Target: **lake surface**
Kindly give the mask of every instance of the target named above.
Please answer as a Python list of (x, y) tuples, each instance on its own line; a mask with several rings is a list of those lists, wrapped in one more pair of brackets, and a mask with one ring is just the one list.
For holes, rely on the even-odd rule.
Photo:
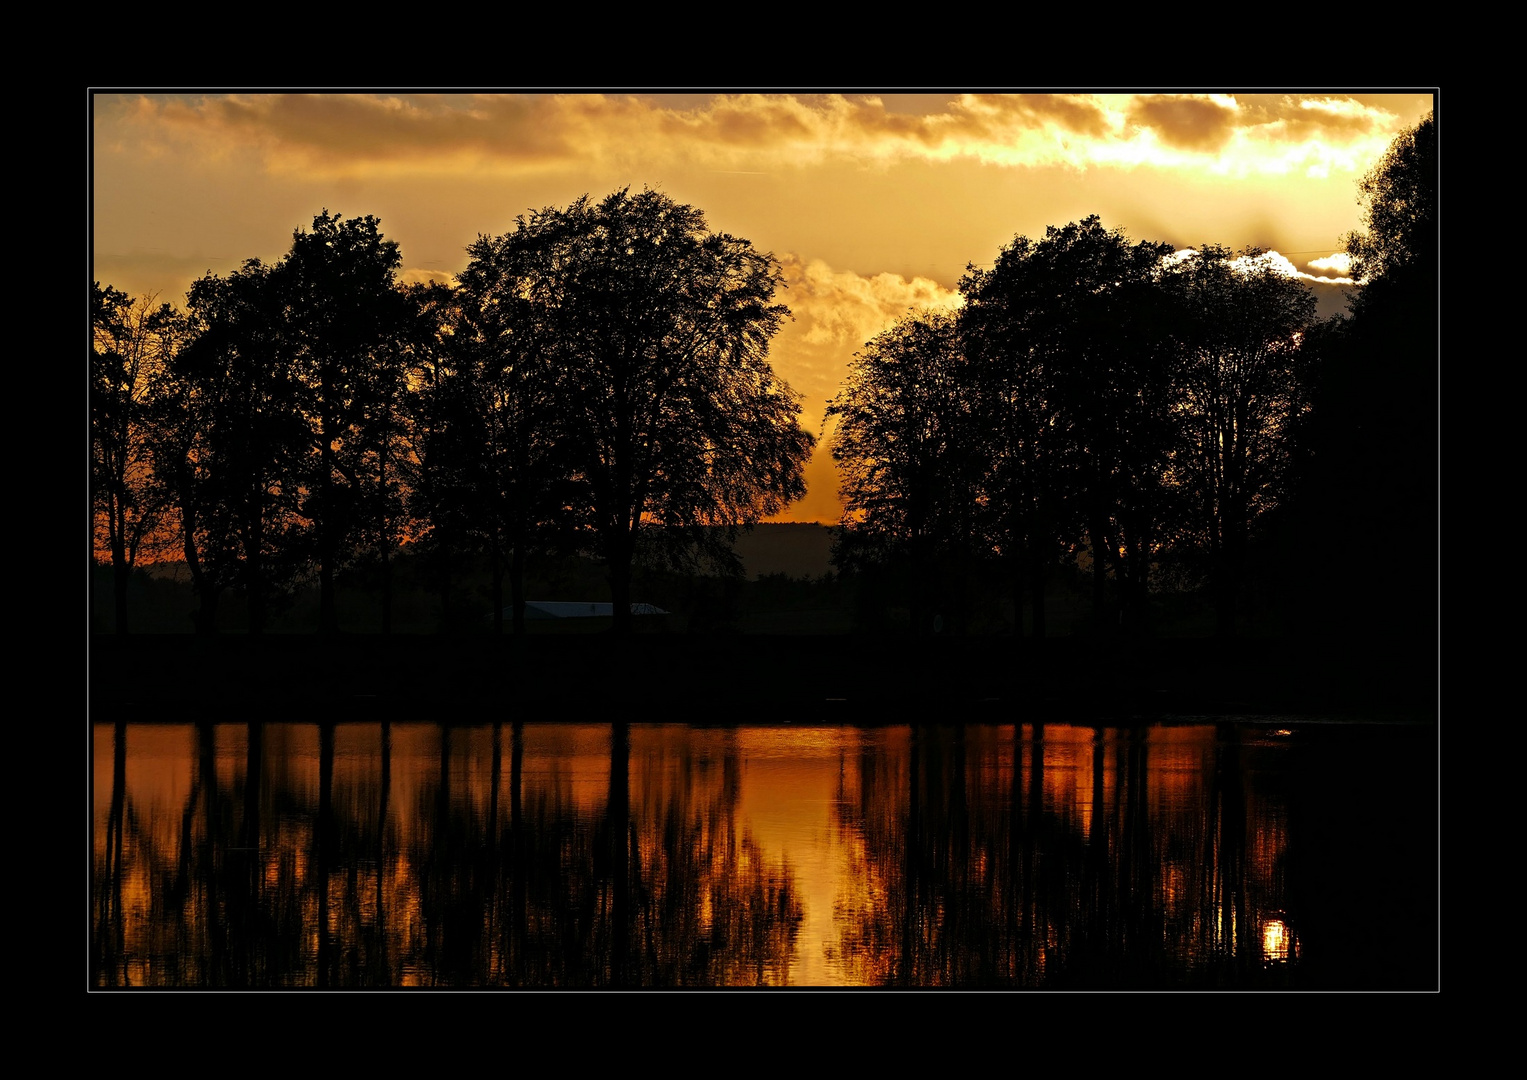
[(1437, 731), (1425, 725), (1210, 720), (1124, 727), (1075, 725), (848, 726), (534, 723), (467, 726), (421, 723), (96, 724), (93, 728), (91, 979), (97, 988), (626, 987), (842, 987), (1098, 989), (1434, 989), (1438, 976)]

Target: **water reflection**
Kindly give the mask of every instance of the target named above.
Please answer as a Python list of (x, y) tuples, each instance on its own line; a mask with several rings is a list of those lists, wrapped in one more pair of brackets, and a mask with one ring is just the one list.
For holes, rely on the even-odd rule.
[[(832, 728), (497, 724), (98, 725), (94, 727), (94, 975), (98, 986), (259, 987), (679, 987), (813, 985), (1143, 988), (1432, 984), (1424, 937), (1407, 961), (1364, 968), (1320, 940), (1358, 930), (1367, 913), (1344, 907), (1354, 874), (1436, 890), (1422, 828), (1436, 789), (1403, 789), (1424, 779), (1427, 738), (1410, 737), (1413, 770), (1363, 769), (1373, 752), (1312, 730), (1280, 733), (1235, 724), (1098, 728), (1055, 724)], [(1336, 797), (1325, 786), (1345, 747), (1353, 770)], [(1405, 916), (1421, 927), (1431, 912), (1424, 903)]]

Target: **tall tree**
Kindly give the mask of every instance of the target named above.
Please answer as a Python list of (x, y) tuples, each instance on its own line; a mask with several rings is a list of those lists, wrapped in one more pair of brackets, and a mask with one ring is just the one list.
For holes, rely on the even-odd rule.
[(255, 259), (226, 277), (209, 274), (191, 285), (187, 305), (199, 332), (174, 360), (173, 369), (178, 388), (178, 427), (165, 438), (163, 471), (176, 475), (188, 563), (203, 577), (203, 630), (210, 631), (208, 601), (235, 583), (245, 589), (250, 633), (264, 631), (271, 601), (284, 592), (299, 568), (295, 545), (303, 488), (300, 477), (311, 435), (298, 406), (302, 388), (287, 351), (285, 305), (273, 268)]
[[(1352, 275), (1366, 284), (1389, 282), (1413, 273), (1434, 282), (1438, 249), (1438, 166), (1435, 115), (1429, 114), (1414, 127), (1397, 137), (1377, 164), (1359, 182), (1359, 202), (1362, 206), (1365, 229), (1347, 235), (1344, 246), (1352, 260)], [(1359, 290), (1354, 299), (1360, 307), (1367, 292)]]
[(91, 303), (90, 397), (94, 547), (109, 552), (112, 568), (116, 633), (128, 633), (128, 583), (141, 551), (164, 540), (163, 529), (171, 501), (170, 490), (153, 471), (153, 449), (159, 405), (165, 391), (168, 363), (184, 339), (184, 319), (167, 304), (155, 306), (153, 296), (134, 299), (119, 290), (94, 282)]
[(365, 531), (385, 545), (391, 542), (375, 517), (387, 515), (391, 439), (400, 410), (401, 374), (408, 308), (394, 276), (402, 260), (396, 243), (383, 239), (376, 217), (345, 218), (325, 210), (313, 219), (312, 231), (295, 230), (291, 250), (275, 269), (274, 279), (282, 301), (282, 340), (294, 375), (293, 387), (310, 435), (302, 471), (306, 489), (301, 511), (309, 519), (320, 588), (319, 631), (336, 633), (335, 572)]
[(1254, 248), (1236, 255), (1222, 247), (1208, 245), (1178, 263), (1171, 280), (1183, 318), (1181, 419), (1185, 442), (1174, 463), (1194, 505), (1193, 530), (1208, 552), (1220, 635), (1234, 634), (1237, 603), (1253, 521), (1277, 505), (1290, 456), (1290, 425), (1305, 406), (1297, 375), (1300, 341), (1314, 320), (1315, 299), (1307, 288)]
[(951, 601), (964, 593), (960, 574), (974, 556), (977, 511), (984, 474), (983, 443), (973, 417), (974, 387), (953, 316), (932, 313), (910, 315), (866, 344), (853, 360), (843, 390), (829, 402), (826, 415), (838, 421), (831, 445), (845, 505), (844, 529), (836, 555), (841, 565), (859, 558), (903, 564), (910, 577), (914, 633), (928, 633), (941, 596)]
[[(1339, 591), (1346, 599), (1326, 625), (1346, 633), (1379, 631), (1429, 643), (1435, 640), (1437, 612), (1440, 343), (1438, 143), (1435, 116), (1429, 115), (1400, 135), (1358, 186), (1364, 228), (1344, 238), (1358, 284), (1349, 297), (1350, 318), (1335, 320), (1321, 336), (1313, 372), (1313, 404), (1301, 437), (1305, 460), (1295, 553), (1323, 549), (1319, 541), (1333, 535), (1371, 538), (1357, 560), (1320, 560), (1301, 576), (1318, 583), (1316, 601)], [(1430, 579), (1418, 589), (1417, 577)]]
[(411, 292), (422, 318), (410, 376), (419, 386), (413, 401), (412, 444), (416, 472), (408, 494), (409, 514), (422, 528), (416, 540), (416, 551), (428, 565), (441, 599), (442, 626), (450, 626), (454, 619), (451, 602), (452, 582), (459, 569), (478, 554), (482, 515), (477, 504), (485, 482), (486, 461), (482, 451), (482, 415), (475, 362), (476, 352), (469, 339), (459, 342), (462, 290), (436, 285), (412, 287)]
[(814, 440), (798, 426), (799, 400), (768, 364), (768, 345), (789, 310), (773, 301), (782, 276), (777, 262), (742, 239), (708, 232), (703, 212), (650, 190), (633, 195), (627, 188), (595, 203), (586, 196), (564, 209), (547, 208), (519, 220), (509, 246), (535, 255), (513, 263), (504, 274), (526, 274), (505, 290), (521, 300), (515, 318), (543, 342), (536, 354), (556, 371), (557, 433), (590, 514), (597, 547), (608, 562), (616, 630), (630, 630), (630, 572), (641, 536), (650, 528), (666, 540), (680, 535), (720, 556), (714, 526), (727, 533), (777, 511), (804, 493), (803, 469)]
[(1017, 633), (1021, 634), (1024, 590), (1031, 592), (1032, 634), (1039, 639), (1046, 635), (1045, 598), (1048, 570), (1057, 560), (1066, 528), (1066, 497), (1057, 475), (1065, 456), (1055, 388), (1049, 382), (1050, 362), (1037, 327), (1047, 293), (1032, 294), (1033, 278), (1024, 271), (1034, 243), (1021, 235), (1004, 249), (992, 271), (970, 266), (959, 287), (967, 302), (960, 314), (961, 339), (979, 375), (975, 385), (977, 415), (991, 463), (985, 491), (985, 525), (993, 548), (1009, 564)]
[(1036, 632), (1042, 633), (1043, 573), (1059, 540), (1079, 526), (1087, 535), (1093, 570), (1095, 618), (1100, 630), (1107, 625), (1107, 572), (1113, 566), (1130, 610), (1143, 611), (1151, 557), (1164, 529), (1162, 501), (1170, 444), (1172, 388), (1170, 339), (1163, 316), (1160, 283), (1170, 245), (1129, 241), (1121, 230), (1107, 230), (1096, 215), (1064, 226), (1048, 228), (1042, 241), (1019, 236), (1003, 250), (991, 271), (970, 270), (961, 285), (969, 306), (963, 318), (968, 347), (978, 357), (985, 429), (994, 438), (992, 502), (997, 547), (1031, 563)]
[(459, 385), (449, 398), (458, 406), (458, 421), (473, 430), (471, 486), (477, 530), (487, 549), (492, 570), (495, 632), (503, 631), (503, 578), (509, 576), (514, 633), (524, 633), (526, 559), (532, 548), (552, 545), (554, 534), (570, 526), (576, 500), (570, 477), (579, 468), (564, 430), (568, 403), (560, 393), (567, 388), (558, 369), (558, 326), (547, 319), (549, 309), (536, 301), (533, 285), (555, 275), (557, 247), (527, 229), (496, 238), (484, 236), (467, 249), (471, 259), (459, 279), (457, 315), (453, 336), (457, 362), (454, 373)]

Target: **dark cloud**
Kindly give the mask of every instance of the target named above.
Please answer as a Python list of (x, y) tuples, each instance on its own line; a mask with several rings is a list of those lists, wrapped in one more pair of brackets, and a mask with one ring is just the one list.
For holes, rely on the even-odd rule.
[(1299, 142), (1313, 138), (1334, 138), (1342, 141), (1377, 134), (1388, 134), (1396, 125), (1396, 116), (1386, 110), (1368, 105), (1354, 97), (1342, 94), (1328, 95), (1237, 95), (1240, 117), (1239, 127), (1256, 127), (1278, 125), (1281, 130), (1280, 141)]
[(567, 156), (568, 150), (561, 123), (551, 123), (548, 99), (521, 95), (410, 97), (315, 94), (263, 94), (164, 102), (163, 120), (183, 131), (253, 137), (271, 154), (326, 165), (391, 162), (440, 156), (477, 155), (541, 161)]
[(1095, 99), (1086, 96), (1057, 94), (1053, 95), (1023, 94), (1015, 95), (984, 94), (967, 96), (960, 101), (963, 107), (977, 106), (1009, 121), (1016, 119), (1028, 126), (1038, 127), (1053, 124), (1075, 133), (1096, 137), (1103, 137), (1111, 131), (1108, 117)]
[(1129, 111), (1130, 127), (1151, 129), (1169, 147), (1196, 152), (1217, 152), (1229, 142), (1238, 126), (1236, 112), (1204, 97), (1165, 95), (1140, 97), (1133, 102)]
[(701, 111), (714, 138), (731, 145), (767, 145), (777, 141), (807, 138), (816, 133), (802, 120), (803, 106), (792, 98), (723, 98)]
[(621, 172), (624, 165), (680, 164), (722, 170), (761, 170), (809, 166), (832, 160), (885, 165), (910, 158), (947, 161), (964, 158), (1012, 167), (1185, 165), (1184, 153), (1203, 165), (1281, 169), (1315, 164), (1342, 167), (1369, 142), (1390, 137), (1399, 124), (1395, 113), (1349, 96), (1245, 95), (1232, 100), (1202, 95), (968, 94), (950, 100), (922, 94), (915, 99), (930, 111), (917, 112), (897, 96), (760, 94), (698, 95), (510, 94), (432, 95), (249, 94), (231, 96), (122, 98), (136, 105), (138, 138), (193, 145), (204, 161), (244, 152), (270, 172), (327, 179), (388, 173), (497, 175), (592, 167)]

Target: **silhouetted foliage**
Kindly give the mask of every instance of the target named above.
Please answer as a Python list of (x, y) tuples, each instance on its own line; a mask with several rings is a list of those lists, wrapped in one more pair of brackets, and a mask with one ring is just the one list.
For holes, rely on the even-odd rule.
[(338, 632), (334, 601), (334, 575), (341, 562), (366, 533), (380, 545), (393, 542), (384, 522), (393, 515), (387, 493), (396, 482), (392, 464), (401, 405), (403, 349), (409, 308), (394, 278), (401, 259), (396, 243), (382, 239), (376, 217), (343, 218), (325, 211), (314, 218), (312, 231), (295, 230), (291, 250), (273, 272), (281, 303), (280, 346), (292, 368), (293, 405), (304, 417), (309, 443), (299, 460), (305, 494), (300, 509), (306, 519), (320, 584), (319, 632)]
[(1340, 537), (1360, 551), (1360, 558), (1312, 560), (1305, 572), (1323, 594), (1343, 593), (1347, 598), (1328, 625), (1350, 631), (1355, 619), (1391, 634), (1403, 631), (1421, 641), (1435, 640), (1437, 611), (1440, 348), (1439, 295), (1438, 166), (1435, 117), (1429, 116), (1400, 136), (1359, 188), (1366, 229), (1345, 238), (1360, 284), (1350, 299), (1351, 317), (1337, 320), (1319, 336), (1318, 363), (1310, 365), (1314, 392), (1311, 418), (1301, 434), (1303, 500), (1292, 528), (1300, 539)]
[[(655, 192), (625, 190), (527, 214), (503, 237), (479, 236), (457, 286), (399, 286), (400, 253), (373, 219), (320, 212), (283, 258), (196, 281), (183, 314), (95, 283), (92, 295), (91, 387), (93, 552), (112, 561), (117, 630), (125, 633), (127, 583), (145, 545), (163, 545), (176, 519), (204, 631), (215, 629), (219, 596), (242, 591), (253, 632), (266, 627), (271, 602), (316, 584), (318, 629), (338, 630), (337, 580), (381, 586), (383, 631), (391, 627), (392, 562), (407, 542), (441, 598), (442, 624), (484, 628), (452, 602), (454, 582), (489, 597), (501, 631), (507, 575), (516, 630), (523, 628), (528, 558), (593, 554), (606, 561), (617, 629), (628, 630), (633, 564), (653, 574), (737, 570), (736, 532), (799, 498), (813, 439), (798, 427), (799, 399), (769, 366), (767, 348), (789, 310), (775, 301), (780, 265), (744, 240), (708, 231), (702, 212)], [(1430, 116), (1401, 136), (1359, 186), (1366, 230), (1345, 238), (1359, 278), (1350, 317), (1314, 325), (1311, 294), (1254, 250), (1178, 252), (1104, 228), (1097, 216), (1012, 240), (989, 270), (968, 267), (959, 315), (911, 314), (864, 346), (828, 409), (847, 511), (833, 551), (839, 568), (860, 572), (849, 590), (868, 620), (961, 630), (1005, 618), (990, 596), (1011, 595), (1015, 630), (1046, 634), (1046, 594), (1064, 602), (1090, 572), (1094, 632), (1150, 632), (1164, 570), (1180, 591), (1211, 584), (1221, 633), (1235, 631), (1238, 596), (1277, 578), (1332, 592), (1347, 564), (1315, 554), (1330, 535), (1369, 539), (1358, 573), (1367, 583), (1352, 618), (1376, 604), (1405, 605), (1400, 580), (1434, 511), (1436, 487), (1436, 129)], [(663, 585), (674, 596), (723, 596), (693, 626), (735, 623), (737, 587)]]
[(969, 304), (961, 319), (968, 347), (977, 358), (975, 389), (981, 400), (982, 423), (991, 441), (988, 504), (993, 543), (1032, 581), (1036, 636), (1043, 636), (1043, 591), (1060, 546), (1085, 532), (1093, 567), (1095, 620), (1106, 625), (1106, 573), (1112, 564), (1131, 607), (1142, 618), (1152, 552), (1171, 527), (1165, 465), (1172, 449), (1173, 349), (1160, 289), (1170, 245), (1129, 241), (1121, 230), (1106, 230), (1095, 215), (1081, 222), (1049, 228), (1040, 242), (1020, 236), (1004, 249), (990, 272), (972, 267), (960, 284)]
[(246, 592), (250, 632), (263, 631), (270, 601), (285, 595), (301, 566), (297, 537), (301, 528), (302, 474), (311, 434), (297, 405), (301, 390), (285, 337), (285, 306), (274, 268), (253, 259), (225, 278), (210, 274), (194, 283), (188, 295), (189, 311), (201, 331), (175, 360), (180, 428), (171, 439), (180, 485), (188, 559), (204, 597), (238, 584)]
[(964, 592), (958, 572), (974, 557), (977, 505), (984, 473), (982, 435), (973, 415), (973, 380), (951, 315), (910, 315), (868, 343), (854, 358), (843, 390), (829, 402), (826, 415), (837, 420), (831, 451), (838, 465), (846, 518), (833, 555), (840, 568), (889, 563), (908, 575), (915, 633), (930, 632), (941, 597), (947, 600)]
[[(1031, 593), (1034, 635), (1045, 634), (1045, 595), (1055, 567), (1085, 539), (1092, 580), (1094, 633), (1149, 632), (1151, 574), (1161, 551), (1188, 541), (1206, 549), (1221, 608), (1222, 631), (1230, 632), (1252, 522), (1279, 499), (1289, 453), (1288, 428), (1304, 405), (1295, 366), (1299, 336), (1313, 320), (1313, 300), (1306, 288), (1251, 250), (1237, 257), (1218, 247), (1174, 256), (1169, 245), (1131, 241), (1094, 217), (1008, 244), (991, 270), (971, 268), (960, 284), (967, 302), (959, 317), (911, 316), (867, 345), (827, 414), (841, 418), (834, 444), (848, 510), (836, 554), (840, 567), (903, 546), (911, 571), (903, 586), (920, 627), (924, 586), (941, 586), (935, 548), (972, 565), (992, 552), (1008, 565), (1016, 620), (1021, 624), (1024, 586)], [(1119, 620), (1112, 618), (1112, 597), (1120, 599)]]
[(682, 535), (711, 558), (728, 557), (709, 525), (734, 529), (776, 512), (804, 493), (803, 468), (814, 440), (797, 425), (798, 399), (766, 361), (769, 342), (788, 310), (772, 301), (781, 276), (777, 262), (742, 239), (707, 232), (703, 213), (651, 190), (635, 195), (624, 189), (595, 204), (586, 196), (565, 209), (547, 208), (519, 220), (513, 234), (474, 246), (473, 295), (499, 300), (494, 317), (507, 319), (511, 352), (554, 374), (555, 428), (529, 434), (530, 446), (554, 438), (581, 490), (577, 502), (589, 510), (591, 539), (609, 566), (617, 631), (629, 628), (630, 568), (647, 529), (665, 542)]
[(187, 300), (197, 334), (173, 366), (173, 421), (162, 437), (158, 473), (178, 493), (186, 560), (203, 601), (202, 623), (214, 617), (216, 595), (237, 584), (247, 591), (251, 631), (263, 628), (268, 600), (282, 593), (310, 564), (318, 570), (320, 632), (338, 631), (334, 599), (336, 571), (359, 552), (373, 552), (381, 569), (385, 616), (391, 552), (402, 532), (404, 482), (411, 473), (407, 368), (421, 310), (394, 281), (400, 258), (395, 244), (382, 238), (375, 217), (346, 219), (325, 211), (314, 218), (312, 231), (296, 230), (291, 251), (275, 266), (252, 260), (225, 278), (210, 274), (193, 284)]
[(1278, 503), (1290, 459), (1289, 426), (1306, 405), (1297, 377), (1299, 340), (1314, 320), (1315, 300), (1307, 288), (1253, 249), (1236, 256), (1222, 248), (1207, 244), (1196, 254), (1180, 261), (1170, 279), (1181, 307), (1182, 391), (1178, 409), (1184, 443), (1172, 466), (1189, 493), (1189, 530), (1209, 553), (1219, 632), (1227, 636), (1234, 631), (1236, 600), (1253, 522)]
[[(1413, 272), (1432, 277), (1435, 273), (1438, 250), (1437, 186), (1438, 166), (1435, 117), (1430, 113), (1414, 127), (1397, 137), (1381, 160), (1359, 183), (1359, 202), (1364, 208), (1364, 230), (1347, 235), (1344, 246), (1352, 259), (1352, 276), (1367, 284), (1394, 279)], [(1356, 294), (1358, 305), (1369, 292), (1361, 291)]]
[(418, 525), (412, 550), (422, 556), (440, 600), (443, 626), (453, 622), (452, 589), (463, 565), (476, 555), (477, 499), (483, 462), (470, 356), (456, 341), (456, 331), (461, 321), (459, 290), (440, 285), (416, 286), (409, 290), (418, 314), (412, 372), (417, 392), (411, 399), (415, 474), (407, 498), (410, 517)]
[(169, 360), (184, 341), (184, 320), (167, 304), (155, 306), (153, 297), (131, 298), (117, 289), (93, 282), (91, 308), (90, 397), (94, 548), (108, 552), (112, 565), (116, 633), (128, 633), (127, 589), (141, 549), (163, 544), (165, 523), (172, 500), (171, 489), (153, 469), (153, 449), (168, 373)]
[(532, 550), (550, 550), (567, 543), (585, 509), (581, 505), (582, 488), (573, 478), (577, 465), (563, 430), (568, 411), (581, 407), (557, 366), (559, 337), (548, 308), (538, 303), (532, 289), (556, 277), (556, 246), (524, 228), (498, 238), (482, 237), (467, 249), (471, 259), (460, 277), (452, 339), (455, 362), (441, 400), (449, 404), (458, 433), (472, 433), (463, 447), (470, 455), (463, 492), (474, 506), (475, 532), (488, 553), (493, 573), (493, 607), (496, 632), (502, 630), (502, 582), (506, 569), (510, 580), (514, 632), (524, 633), (525, 561)]

